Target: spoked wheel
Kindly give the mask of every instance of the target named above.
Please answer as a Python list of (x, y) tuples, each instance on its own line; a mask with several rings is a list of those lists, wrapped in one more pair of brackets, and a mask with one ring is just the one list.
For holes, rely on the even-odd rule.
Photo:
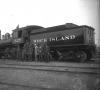
[(79, 62), (85, 62), (87, 59), (87, 54), (83, 51), (79, 51), (77, 52), (76, 53), (76, 60), (77, 58)]
[(60, 61), (61, 61), (62, 57), (62, 56), (61, 52), (60, 52), (56, 50), (52, 51), (50, 53), (53, 59), (53, 60)]

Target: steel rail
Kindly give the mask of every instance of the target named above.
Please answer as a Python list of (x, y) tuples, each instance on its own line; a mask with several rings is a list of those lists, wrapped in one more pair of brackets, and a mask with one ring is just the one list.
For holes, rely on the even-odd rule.
[(73, 66), (75, 67), (71, 66), (54, 66), (50, 65), (52, 66), (48, 65), (32, 65), (18, 64), (2, 64), (1, 63), (0, 68), (10, 69), (14, 69), (27, 70), (35, 70), (44, 71), (48, 71), (61, 72), (68, 72), (81, 73), (85, 73), (96, 74), (100, 74), (100, 67), (93, 67), (95, 68), (91, 67), (77, 67)]
[(30, 85), (18, 84), (14, 83), (2, 82), (0, 80), (0, 85), (5, 85), (14, 87), (18, 86), (17, 87), (29, 88), (33, 90), (35, 89), (38, 90), (36, 89), (43, 90), (62, 90), (64, 89), (53, 88), (49, 88), (41, 86), (34, 86)]

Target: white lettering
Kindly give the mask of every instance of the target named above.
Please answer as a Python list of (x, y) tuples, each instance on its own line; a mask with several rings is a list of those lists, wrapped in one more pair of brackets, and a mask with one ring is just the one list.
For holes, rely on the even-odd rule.
[(61, 37), (62, 40), (64, 40), (64, 37)]
[(52, 41), (55, 41), (55, 38), (52, 38)]
[(47, 39), (44, 39), (44, 42), (47, 42)]
[[(62, 38), (57, 37), (53, 38), (48, 38), (48, 39), (50, 42), (53, 41), (57, 41), (66, 40), (75, 39), (77, 37), (74, 35), (68, 35), (64, 36), (60, 37)], [(34, 43), (39, 42), (47, 42), (47, 39), (46, 38), (42, 39), (33, 40)]]
[(15, 39), (14, 41), (17, 42), (21, 42), (21, 41), (20, 37), (19, 39)]
[(69, 36), (65, 36), (65, 40), (70, 39)]
[(75, 39), (75, 35), (71, 35), (70, 38), (71, 39)]
[(55, 41), (58, 41), (58, 38), (56, 36)]
[(49, 38), (50, 43), (52, 40), (52, 38)]

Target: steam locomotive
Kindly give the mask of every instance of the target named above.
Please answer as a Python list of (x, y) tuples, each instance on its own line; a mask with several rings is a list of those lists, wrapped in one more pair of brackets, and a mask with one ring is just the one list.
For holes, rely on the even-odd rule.
[(77, 60), (81, 62), (85, 62), (86, 60), (90, 60), (95, 54), (95, 43), (94, 32), (94, 28), (85, 25), (79, 26), (75, 24), (71, 23), (66, 23), (68, 24), (60, 25), (52, 27), (45, 28), (40, 26), (34, 25), (24, 27), (20, 28), (16, 28), (12, 33), (12, 37), (8, 39), (6, 39), (0, 40), (0, 58), (20, 59), (24, 57), (28, 57), (30, 55), (32, 59), (34, 55), (34, 44), (37, 43), (45, 43), (45, 41), (50, 49), (50, 52), (52, 56), (55, 60), (62, 60), (73, 59)]

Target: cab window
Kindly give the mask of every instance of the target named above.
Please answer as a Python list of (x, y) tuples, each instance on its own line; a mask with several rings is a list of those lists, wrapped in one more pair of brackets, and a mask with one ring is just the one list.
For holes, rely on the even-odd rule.
[(22, 34), (22, 30), (18, 31), (18, 38), (21, 38)]
[(17, 38), (17, 32), (15, 30), (12, 35), (14, 37), (12, 38)]

